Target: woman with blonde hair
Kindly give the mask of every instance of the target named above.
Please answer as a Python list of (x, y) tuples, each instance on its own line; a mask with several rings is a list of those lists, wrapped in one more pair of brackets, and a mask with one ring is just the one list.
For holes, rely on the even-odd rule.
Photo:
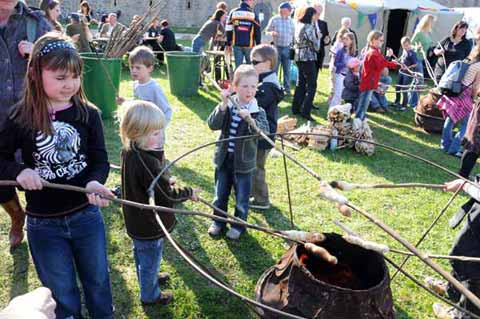
[[(427, 14), (420, 20), (416, 28), (413, 36), (411, 40), (411, 44), (417, 56), (417, 63), (416, 72), (423, 76), (424, 74), (424, 58), (427, 54), (428, 51), (431, 46), (432, 42), (431, 34), (434, 23), (436, 19), (432, 14)], [(413, 91), (410, 100), (411, 104), (416, 106), (418, 102), (418, 93), (415, 91)], [(418, 83), (422, 83), (421, 79)]]

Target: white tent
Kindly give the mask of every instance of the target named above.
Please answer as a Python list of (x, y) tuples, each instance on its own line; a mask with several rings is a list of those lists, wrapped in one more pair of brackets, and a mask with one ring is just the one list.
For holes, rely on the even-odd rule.
[(323, 0), (324, 11), (323, 12), (323, 19), (327, 21), (331, 36), (340, 28), (341, 17), (350, 17), (352, 21), (352, 28), (357, 34), (360, 49), (366, 45), (366, 37), (371, 30), (376, 29), (384, 32), (386, 38), (385, 45), (392, 48), (397, 54), (400, 47), (400, 40), (403, 35), (412, 36), (415, 26), (422, 17), (427, 14), (431, 14), (438, 17), (432, 31), (432, 37), (435, 42), (440, 40), (449, 35), (452, 26), (463, 17), (462, 13), (443, 6), (435, 2), (428, 0)]

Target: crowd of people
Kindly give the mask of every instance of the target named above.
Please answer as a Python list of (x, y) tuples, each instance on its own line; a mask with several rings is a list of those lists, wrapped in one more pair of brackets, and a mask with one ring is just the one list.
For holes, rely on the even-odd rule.
[[(70, 22), (65, 28), (59, 23), (60, 3), (55, 0), (41, 1), (41, 11), (33, 10), (20, 1), (0, 1), (0, 55), (9, 71), (0, 75), (0, 179), (16, 180), (26, 192), (26, 209), (22, 207), (15, 189), (11, 187), (1, 187), (0, 204), (11, 217), (10, 244), (12, 250), (22, 242), (25, 217), (30, 251), (40, 282), (52, 292), (41, 292), (50, 315), (54, 306), (56, 318), (81, 318), (80, 290), (76, 280), (78, 274), (90, 318), (113, 318), (114, 310), (109, 277), (105, 230), (100, 208), (110, 205), (106, 198), (115, 196), (104, 184), (110, 174), (101, 118), (97, 107), (87, 100), (81, 87), (82, 61), (79, 53), (92, 50), (93, 35), (88, 25), (96, 20), (87, 0), (81, 2), (79, 12), (69, 14)], [(416, 107), (419, 98), (416, 89), (426, 79), (429, 54), (438, 57), (434, 69), (434, 79), (440, 82), (451, 70), (450, 65), (463, 60), (468, 64), (459, 96), (450, 96), (445, 91), (437, 104), (447, 114), (441, 144), (444, 151), (462, 158), (460, 175), (468, 178), (480, 153), (479, 123), (480, 105), (474, 101), (480, 87), (480, 46), (466, 38), (467, 23), (460, 21), (454, 25), (450, 34), (436, 45), (432, 45), (431, 32), (435, 20), (432, 15), (425, 15), (418, 24), (412, 37), (401, 38), (402, 55), (397, 59), (389, 48), (383, 56), (384, 34), (376, 29), (368, 34), (366, 48), (358, 48), (358, 36), (351, 27), (351, 18), (343, 17), (340, 28), (331, 39), (327, 23), (320, 19), (323, 7), (318, 3), (304, 8), (293, 8), (290, 2), (280, 3), (277, 15), (271, 18), (264, 32), (272, 38), (272, 43), (263, 43), (259, 20), (253, 9), (254, 0), (242, 0), (239, 6), (229, 11), (226, 3), (220, 2), (212, 15), (192, 41), (192, 51), (199, 53), (208, 45), (234, 55), (235, 65), (231, 86), (221, 91), (222, 101), (216, 105), (207, 120), (210, 130), (220, 131), (219, 139), (231, 139), (226, 143), (217, 144), (214, 157), (215, 216), (223, 217), (233, 190), (235, 194), (235, 216), (246, 221), (250, 209), (267, 210), (271, 206), (266, 175), (266, 165), (272, 145), (251, 135), (248, 121), (254, 121), (259, 129), (273, 137), (277, 130), (278, 104), (290, 93), (292, 59), (299, 70), (292, 102), (292, 113), (311, 121), (319, 73), (323, 66), (326, 48), (330, 46), (329, 70), (331, 82), (329, 107), (350, 102), (355, 118), (365, 121), (368, 108), (385, 113), (390, 107), (386, 94), (393, 81), (388, 69), (398, 69), (395, 104), (400, 111)], [(167, 20), (154, 20), (142, 44), (130, 52), (128, 59), (135, 100), (118, 97), (119, 134), (122, 142), (121, 167), (121, 198), (148, 204), (147, 190), (155, 176), (163, 171), (165, 164), (166, 127), (172, 120), (173, 111), (161, 87), (151, 76), (160, 51), (179, 50)], [(133, 241), (133, 251), (142, 305), (169, 304), (174, 296), (160, 287), (169, 279), (169, 273), (160, 272), (165, 234), (157, 218), (169, 232), (176, 226), (175, 215), (144, 212), (129, 206), (122, 206), (126, 231)], [(200, 190), (176, 185), (175, 177), (164, 171), (156, 186), (155, 203), (160, 206), (171, 207), (188, 200), (198, 201)], [(453, 250), (462, 255), (477, 255), (478, 245), (472, 246), (472, 232), (478, 235), (478, 204), (471, 202), (461, 208), (471, 216)], [(246, 230), (242, 224), (228, 224), (216, 219), (207, 230), (211, 236), (225, 236), (231, 240), (239, 240)], [(455, 261), (453, 274), (475, 293), (479, 292), (478, 269)], [(117, 12), (100, 19), (99, 37), (109, 37), (120, 24)], [(58, 189), (44, 188), (43, 181), (84, 187), (89, 195)], [(447, 182), (445, 190), (454, 191), (462, 187), (477, 200), (479, 194), (460, 181)], [(457, 294), (457, 302), (477, 315), (480, 311)], [(468, 318), (460, 312), (448, 318)], [(436, 306), (436, 313), (451, 311)], [(445, 293), (454, 294), (455, 290), (445, 288)], [(461, 127), (453, 136), (454, 125)], [(464, 152), (460, 147), (465, 134)]]

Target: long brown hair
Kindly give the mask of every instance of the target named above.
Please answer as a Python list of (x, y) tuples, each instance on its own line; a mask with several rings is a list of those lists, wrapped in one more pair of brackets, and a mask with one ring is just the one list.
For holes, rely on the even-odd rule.
[(343, 35), (342, 40), (347, 37), (351, 40), (351, 44), (349, 48), (347, 48), (348, 51), (350, 56), (354, 56), (356, 51), (355, 43), (354, 39), (355, 40), (354, 34), (352, 32), (348, 32)]
[[(45, 92), (42, 80), (42, 71), (46, 69), (54, 71), (59, 70), (64, 70), (80, 77), (83, 69), (83, 62), (76, 50), (58, 48), (46, 54), (41, 55), (42, 49), (49, 43), (57, 41), (69, 41), (69, 38), (58, 32), (49, 32), (37, 40), (34, 45), (28, 64), (24, 87), (24, 93), (22, 98), (17, 105), (13, 117), (16, 123), (21, 127), (28, 130), (39, 131), (48, 135), (53, 135), (53, 129), (52, 122), (49, 115), (49, 106), (48, 97)], [(79, 91), (72, 98), (73, 105), (77, 108), (77, 119), (84, 123), (88, 122), (88, 107), (95, 107), (89, 103), (80, 85)]]
[(52, 19), (50, 15), (49, 10), (53, 10), (55, 7), (60, 5), (60, 2), (56, 0), (42, 0), (40, 5), (40, 9), (43, 10), (47, 19), (57, 31), (62, 31), (62, 27), (60, 23), (57, 21)]
[(82, 1), (80, 5), (80, 9), (81, 13), (85, 15), (84, 11), (83, 13), (83, 8), (87, 8), (87, 12), (86, 15), (90, 16), (91, 12), (91, 9), (89, 5), (88, 1)]

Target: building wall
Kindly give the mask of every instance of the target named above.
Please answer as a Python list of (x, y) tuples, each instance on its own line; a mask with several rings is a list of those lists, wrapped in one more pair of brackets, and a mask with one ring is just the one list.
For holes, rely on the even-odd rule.
[[(167, 3), (165, 10), (161, 15), (159, 19), (167, 19), (171, 25), (187, 27), (200, 27), (214, 12), (217, 1), (213, 0), (161, 0)], [(102, 14), (121, 10), (122, 14), (119, 20), (124, 24), (128, 25), (133, 15), (145, 13), (151, 1), (149, 0), (88, 0), (88, 1), (98, 20)], [(265, 17), (266, 23), (271, 15), (277, 11), (276, 9), (283, 0), (256, 0), (256, 13), (263, 12)], [(60, 0), (62, 4), (62, 15), (67, 17), (70, 12), (74, 12), (78, 10), (81, 0)], [(240, 0), (226, 0), (230, 9), (238, 6)], [(30, 5), (38, 7), (40, 0), (25, 0)]]

